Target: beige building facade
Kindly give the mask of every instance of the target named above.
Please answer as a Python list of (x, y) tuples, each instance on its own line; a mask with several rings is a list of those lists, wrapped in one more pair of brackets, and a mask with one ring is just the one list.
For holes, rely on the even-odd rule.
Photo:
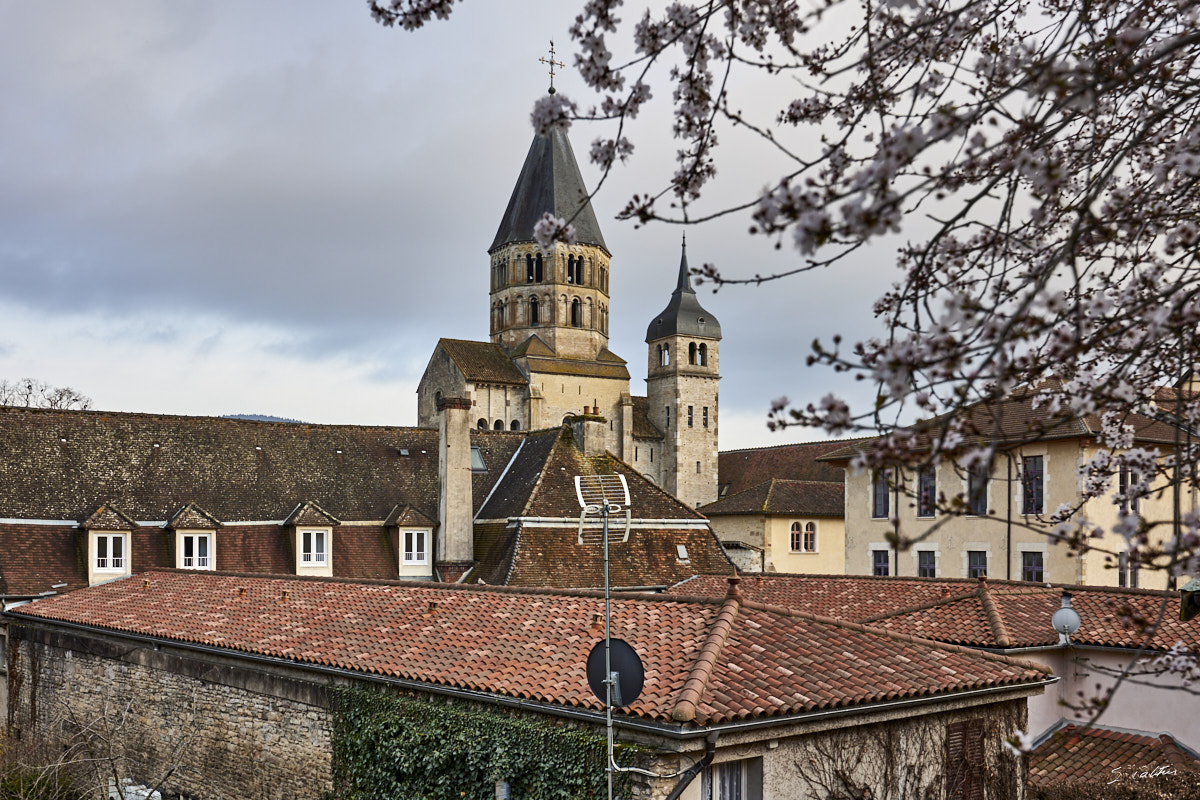
[[(1132, 554), (1130, 542), (1111, 532), (1123, 507), (1129, 507), (1120, 492), (1140, 477), (1125, 470), (1113, 477), (1109, 492), (1084, 502), (1084, 468), (1100, 450), (1092, 420), (1081, 417), (1066, 425), (1054, 422), (1058, 429), (1039, 441), (996, 444), (990, 466), (969, 470), (949, 461), (913, 467), (858, 472), (848, 467), (856, 447), (848, 447), (824, 458), (847, 468), (845, 491), (845, 553), (847, 574), (909, 576), (935, 578), (989, 578), (1120, 587), (1168, 588), (1168, 571), (1147, 568), (1147, 561), (1162, 567), (1166, 560), (1154, 555), (1170, 539), (1174, 500), (1164, 477), (1132, 505), (1142, 519), (1158, 523), (1149, 533), (1149, 545)], [(1086, 520), (1088, 528), (1106, 531), (1103, 536), (1089, 536), (1083, 553), (1068, 541), (1055, 541), (1053, 513), (1060, 508), (1078, 509), (1071, 520)], [(1174, 431), (1158, 420), (1143, 420), (1135, 445), (1168, 455)], [(1184, 512), (1197, 509), (1195, 490), (1189, 488), (1181, 499)], [(899, 550), (891, 544), (897, 534), (910, 545)], [(1006, 405), (1028, 403), (1019, 398)]]

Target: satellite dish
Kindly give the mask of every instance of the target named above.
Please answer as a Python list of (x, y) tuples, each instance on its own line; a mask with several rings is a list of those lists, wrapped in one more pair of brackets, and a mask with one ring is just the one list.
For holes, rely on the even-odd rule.
[[(611, 638), (610, 660), (612, 672), (615, 677), (611, 705), (615, 707), (627, 707), (636, 701), (641, 694), (644, 684), (644, 668), (635, 650), (624, 640)], [(589, 686), (597, 698), (602, 702), (606, 702), (605, 664), (605, 640), (600, 640), (592, 649), (587, 660), (586, 673)]]

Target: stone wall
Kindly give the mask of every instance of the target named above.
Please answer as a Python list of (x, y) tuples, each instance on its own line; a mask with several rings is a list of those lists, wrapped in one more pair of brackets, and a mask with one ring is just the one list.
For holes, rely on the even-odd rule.
[(276, 673), (254, 671), (222, 660), (92, 638), (79, 637), (14, 625), (10, 626), (8, 730), (15, 736), (42, 738), (57, 750), (85, 738), (100, 767), (147, 786), (161, 785), (165, 795), (199, 799), (260, 800), (314, 800), (330, 788), (330, 719), (327, 691), (319, 685)]

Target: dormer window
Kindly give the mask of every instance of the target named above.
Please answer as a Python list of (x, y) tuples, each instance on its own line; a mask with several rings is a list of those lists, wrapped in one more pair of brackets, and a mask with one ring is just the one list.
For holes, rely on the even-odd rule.
[(300, 548), (300, 558), (301, 566), (316, 567), (324, 567), (328, 561), (328, 531), (323, 529), (303, 529), (299, 531), (301, 541)]
[(183, 530), (175, 532), (176, 538), (176, 568), (184, 569), (207, 570), (215, 570), (215, 540), (214, 531)]
[(207, 534), (188, 534), (183, 536), (182, 559), (182, 567), (186, 569), (212, 569), (211, 550), (211, 536)]
[(122, 573), (126, 571), (126, 534), (95, 534), (95, 569), (99, 572), (115, 572)]

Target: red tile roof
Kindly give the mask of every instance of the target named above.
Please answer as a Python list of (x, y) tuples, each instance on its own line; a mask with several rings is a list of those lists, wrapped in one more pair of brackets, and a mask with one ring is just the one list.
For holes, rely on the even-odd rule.
[(1157, 767), (1178, 771), (1200, 769), (1200, 764), (1181, 749), (1169, 735), (1150, 736), (1111, 730), (1099, 727), (1084, 728), (1068, 725), (1053, 734), (1032, 751), (1029, 757), (1029, 783), (1034, 786), (1046, 786), (1065, 780), (1092, 781), (1107, 784), (1125, 779), (1131, 782), (1141, 782), (1135, 773), (1152, 771)]
[[(769, 574), (746, 576), (741, 588), (744, 595), (760, 602), (869, 624), (876, 627), (951, 643), (990, 648), (1052, 646), (1058, 643), (1058, 635), (1050, 626), (1049, 619), (1060, 606), (1062, 593), (1068, 591), (1083, 623), (1072, 639), (1075, 644), (1165, 650), (1180, 642), (1200, 650), (1200, 625), (1178, 621), (1178, 594), (1173, 592), (1105, 587), (1033, 584), (1014, 581), (857, 576)], [(722, 577), (703, 574), (672, 587), (668, 592), (689, 595), (719, 596), (724, 590)]]
[(840, 482), (825, 482), (772, 479), (740, 492), (723, 497), (697, 509), (706, 516), (764, 514), (840, 517), (844, 517), (844, 484)]
[[(587, 653), (603, 635), (603, 595), (595, 592), (557, 592), (416, 584), (353, 583), (331, 580), (165, 571), (150, 572), (22, 606), (11, 612), (14, 617), (64, 621), (109, 630), (218, 647), (363, 672), (598, 710), (603, 706), (588, 690), (584, 670)], [(629, 642), (640, 655), (647, 672), (644, 693), (629, 709), (630, 714), (663, 722), (712, 723), (779, 716), (907, 698), (929, 698), (978, 688), (1036, 686), (1047, 674), (1046, 667), (746, 601), (733, 593), (720, 599), (618, 594), (613, 601), (613, 635)]]
[(816, 460), (821, 456), (844, 447), (848, 442), (860, 440), (830, 440), (824, 441), (725, 451), (718, 454), (718, 481), (723, 497), (741, 492), (774, 478), (789, 480), (832, 482), (844, 482), (844, 471), (829, 464)]

